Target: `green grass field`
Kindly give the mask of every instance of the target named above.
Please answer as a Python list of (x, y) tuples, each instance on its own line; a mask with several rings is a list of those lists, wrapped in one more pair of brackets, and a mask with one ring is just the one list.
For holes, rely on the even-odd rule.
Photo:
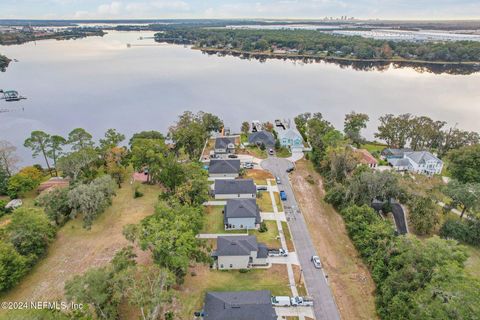
[(279, 239), (279, 234), (277, 226), (275, 221), (265, 221), (266, 225), (267, 225), (268, 231), (262, 233), (257, 230), (253, 231), (249, 231), (250, 236), (251, 235), (255, 235), (257, 237), (257, 241), (263, 243), (268, 247), (273, 248), (278, 248), (282, 245)]
[(204, 208), (206, 217), (204, 227), (201, 233), (214, 233), (212, 234), (221, 233), (244, 233), (247, 231), (241, 230), (231, 230), (227, 231), (225, 230), (223, 213), (221, 212), (224, 210), (224, 206), (208, 206)]
[(273, 212), (273, 207), (270, 195), (270, 193), (266, 191), (262, 191), (257, 194), (257, 204), (259, 207), (261, 212)]

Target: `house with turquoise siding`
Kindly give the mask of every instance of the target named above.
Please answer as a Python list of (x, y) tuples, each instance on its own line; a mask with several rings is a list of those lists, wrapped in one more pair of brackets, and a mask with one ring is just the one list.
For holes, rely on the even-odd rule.
[(297, 130), (291, 129), (287, 129), (285, 130), (280, 130), (278, 133), (278, 137), (281, 146), (289, 148), (302, 148), (304, 147), (303, 143), (303, 139), (301, 135)]

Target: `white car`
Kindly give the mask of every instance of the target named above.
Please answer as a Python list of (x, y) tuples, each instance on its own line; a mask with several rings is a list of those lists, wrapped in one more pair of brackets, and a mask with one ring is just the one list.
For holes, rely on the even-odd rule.
[(270, 148), (269, 151), (268, 151), (270, 155), (274, 155), (274, 150)]
[(311, 260), (315, 267), (315, 268), (320, 269), (321, 269), (321, 265), (320, 258), (317, 256), (312, 256)]
[(275, 179), (277, 184), (281, 184), (281, 180), (280, 177), (277, 176)]

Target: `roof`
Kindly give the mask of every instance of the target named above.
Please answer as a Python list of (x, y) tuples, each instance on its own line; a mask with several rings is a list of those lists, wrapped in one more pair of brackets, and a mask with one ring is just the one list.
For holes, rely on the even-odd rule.
[(280, 130), (278, 133), (279, 139), (283, 139), (285, 138), (289, 139), (293, 139), (300, 138), (303, 142), (303, 139), (301, 135), (297, 130), (292, 129), (289, 129), (285, 130)]
[(410, 165), (410, 161), (408, 159), (404, 158), (399, 158), (401, 159), (390, 159), (388, 160), (389, 164), (390, 164), (395, 167), (408, 167)]
[(228, 218), (255, 218), (256, 223), (260, 223), (261, 221), (260, 215), (259, 208), (256, 203), (256, 199), (234, 199), (230, 200), (227, 200), (227, 203), (225, 207), (225, 212), (224, 219), (226, 224)]
[(215, 194), (256, 194), (256, 187), (252, 179), (236, 179), (234, 180), (216, 180), (214, 186)]
[(257, 131), (259, 132), (254, 132), (250, 134), (248, 140), (250, 144), (262, 143), (268, 146), (272, 146), (275, 145), (275, 139), (274, 135), (270, 132), (266, 131)]
[(218, 236), (217, 239), (217, 248), (213, 255), (216, 256), (249, 256), (252, 251), (258, 251), (259, 247), (257, 241), (256, 236)]
[(403, 157), (403, 155), (407, 152), (412, 152), (413, 150), (409, 148), (398, 149), (392, 148), (387, 148), (383, 150), (382, 150), (381, 154), (384, 156), (394, 156)]
[(64, 179), (59, 177), (53, 177), (49, 179), (50, 180), (44, 182), (39, 185), (38, 190), (40, 192), (49, 189), (53, 187), (68, 187), (70, 182), (68, 179)]
[(359, 149), (356, 151), (360, 154), (361, 158), (360, 162), (368, 164), (378, 164), (378, 162), (376, 158), (368, 151), (365, 149)]
[(215, 159), (210, 161), (209, 168), (209, 174), (232, 173), (239, 173), (240, 167), (240, 160), (236, 159), (230, 160), (228, 160)]
[(248, 291), (226, 292), (207, 292), (205, 299), (204, 310), (204, 320), (210, 320), (273, 320), (277, 319), (275, 311), (271, 303), (271, 292), (267, 290), (260, 291)]
[(405, 156), (409, 158), (414, 162), (418, 164), (424, 164), (428, 161), (431, 161), (440, 162), (442, 161), (428, 151), (418, 151), (416, 152), (410, 152), (405, 154)]
[(235, 145), (235, 138), (222, 137), (218, 137), (215, 141), (215, 149), (225, 149), (229, 147), (229, 144), (231, 144)]

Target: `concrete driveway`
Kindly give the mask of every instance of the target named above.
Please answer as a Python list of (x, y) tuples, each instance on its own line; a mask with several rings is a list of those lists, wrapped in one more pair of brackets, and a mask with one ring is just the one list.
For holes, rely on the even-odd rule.
[(314, 318), (314, 313), (311, 307), (275, 307), (275, 311), (278, 317), (293, 317), (306, 318), (304, 317)]
[(274, 157), (270, 157), (262, 162), (261, 164), (264, 169), (270, 171), (274, 176), (278, 176), (282, 179), (282, 184), (278, 186), (280, 190), (286, 191), (287, 199), (284, 203), (284, 207), (295, 208), (292, 212), (293, 218), (288, 219), (289, 224), (296, 251), (303, 273), (308, 293), (314, 300), (314, 312), (316, 320), (339, 320), (340, 316), (333, 295), (323, 271), (314, 267), (311, 261), (311, 257), (317, 254), (314, 248), (305, 220), (298, 207), (288, 176), (287, 169), (293, 167), (293, 163), (288, 160)]
[(267, 261), (272, 264), (290, 264), (299, 265), (298, 257), (297, 256), (296, 252), (290, 252), (287, 257), (268, 257)]

